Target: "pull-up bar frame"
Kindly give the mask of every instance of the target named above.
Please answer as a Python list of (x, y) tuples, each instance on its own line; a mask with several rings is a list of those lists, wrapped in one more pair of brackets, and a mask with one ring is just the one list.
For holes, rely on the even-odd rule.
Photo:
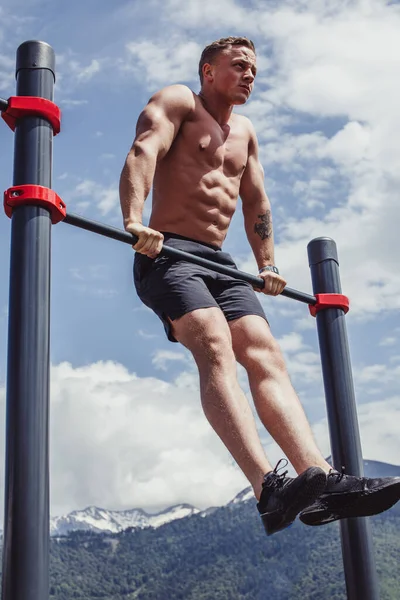
[[(7, 381), (6, 461), (2, 600), (49, 600), (49, 451), (50, 291), (51, 211), (39, 202), (15, 205), (11, 212), (11, 246)], [(362, 477), (363, 466), (346, 329), (344, 307), (333, 304), (316, 313), (333, 461), (334, 467)], [(13, 186), (40, 186), (51, 189), (53, 136), (57, 131), (59, 116), (55, 109), (48, 120), (37, 107), (38, 103), (29, 101), (31, 111), (14, 116), (15, 138)], [(377, 600), (379, 596), (370, 529), (367, 520), (357, 518), (341, 522), (342, 549), (347, 591), (349, 600)], [(17, 95), (21, 97), (41, 98), (46, 111), (52, 102), (55, 77), (55, 58), (53, 49), (45, 42), (29, 41), (18, 47), (16, 65)], [(282, 295), (316, 307), (319, 294), (341, 295), (339, 267), (335, 242), (328, 238), (316, 238), (307, 247), (315, 297), (286, 287)], [(132, 245), (137, 241), (131, 234), (78, 216), (65, 214), (64, 222)], [(260, 288), (264, 285), (262, 279), (164, 246), (162, 252), (212, 268), (246, 280)], [(8, 111), (10, 103), (0, 98), (0, 111)]]

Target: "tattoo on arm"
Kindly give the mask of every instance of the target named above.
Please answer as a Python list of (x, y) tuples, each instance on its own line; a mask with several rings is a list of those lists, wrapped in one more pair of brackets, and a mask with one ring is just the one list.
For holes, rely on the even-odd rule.
[(259, 235), (262, 240), (270, 238), (272, 235), (272, 226), (271, 211), (267, 210), (265, 214), (258, 215), (258, 219), (260, 219), (262, 223), (255, 223), (254, 228), (254, 232)]

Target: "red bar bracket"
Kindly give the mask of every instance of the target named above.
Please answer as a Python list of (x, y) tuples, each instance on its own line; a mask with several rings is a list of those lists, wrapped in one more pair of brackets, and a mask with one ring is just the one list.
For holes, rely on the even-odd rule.
[(30, 116), (37, 116), (42, 117), (49, 121), (53, 128), (53, 134), (56, 135), (60, 132), (61, 122), (61, 112), (57, 105), (50, 100), (38, 97), (28, 96), (16, 96), (8, 98), (8, 106), (6, 110), (2, 112), (2, 117), (12, 130), (14, 131), (16, 126), (17, 120), (23, 117)]
[(33, 205), (45, 207), (50, 211), (52, 223), (55, 224), (63, 220), (66, 216), (66, 205), (54, 191), (45, 187), (37, 185), (23, 185), (11, 187), (4, 192), (4, 209), (7, 216), (11, 218), (13, 207), (23, 205)]
[(343, 310), (345, 314), (349, 311), (349, 298), (341, 294), (333, 293), (327, 294), (316, 294), (315, 297), (317, 301), (315, 305), (309, 305), (309, 310), (311, 315), (315, 317), (320, 310), (324, 310), (330, 308), (339, 308)]

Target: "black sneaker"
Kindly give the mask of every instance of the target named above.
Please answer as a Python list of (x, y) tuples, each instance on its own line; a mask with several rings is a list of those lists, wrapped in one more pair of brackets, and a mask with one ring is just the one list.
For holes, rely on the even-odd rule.
[(301, 512), (300, 519), (304, 524), (315, 526), (321, 525), (345, 518), (369, 516), (378, 514), (392, 507), (400, 498), (400, 477), (390, 477), (373, 479), (350, 476), (332, 469), (328, 475), (326, 488), (316, 502)]
[[(277, 464), (273, 471), (264, 476), (264, 480), (260, 499), (257, 505), (267, 535), (271, 535), (291, 525), (299, 513), (305, 508), (314, 502), (319, 495), (323, 492), (326, 486), (326, 474), (320, 467), (311, 467), (295, 478), (286, 477), (287, 471), (278, 475), (279, 465), (285, 459), (281, 459)], [(286, 464), (279, 468), (283, 468), (289, 463), (286, 460)]]

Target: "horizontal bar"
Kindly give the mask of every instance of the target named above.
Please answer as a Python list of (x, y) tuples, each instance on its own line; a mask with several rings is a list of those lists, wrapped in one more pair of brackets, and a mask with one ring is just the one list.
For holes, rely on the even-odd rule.
[[(160, 254), (176, 258), (180, 258), (189, 262), (203, 266), (217, 272), (231, 276), (237, 279), (243, 280), (260, 289), (264, 288), (264, 279), (233, 268), (220, 265), (212, 261), (198, 257), (186, 252), (164, 245)], [(63, 222), (104, 236), (131, 245), (136, 244), (138, 238), (132, 234), (126, 232), (120, 229), (105, 225), (85, 218), (75, 214), (68, 213)], [(309, 305), (316, 305), (316, 297), (287, 287), (285, 287), (281, 295)]]
[(7, 110), (9, 104), (7, 100), (0, 98), (0, 111), (2, 112)]

